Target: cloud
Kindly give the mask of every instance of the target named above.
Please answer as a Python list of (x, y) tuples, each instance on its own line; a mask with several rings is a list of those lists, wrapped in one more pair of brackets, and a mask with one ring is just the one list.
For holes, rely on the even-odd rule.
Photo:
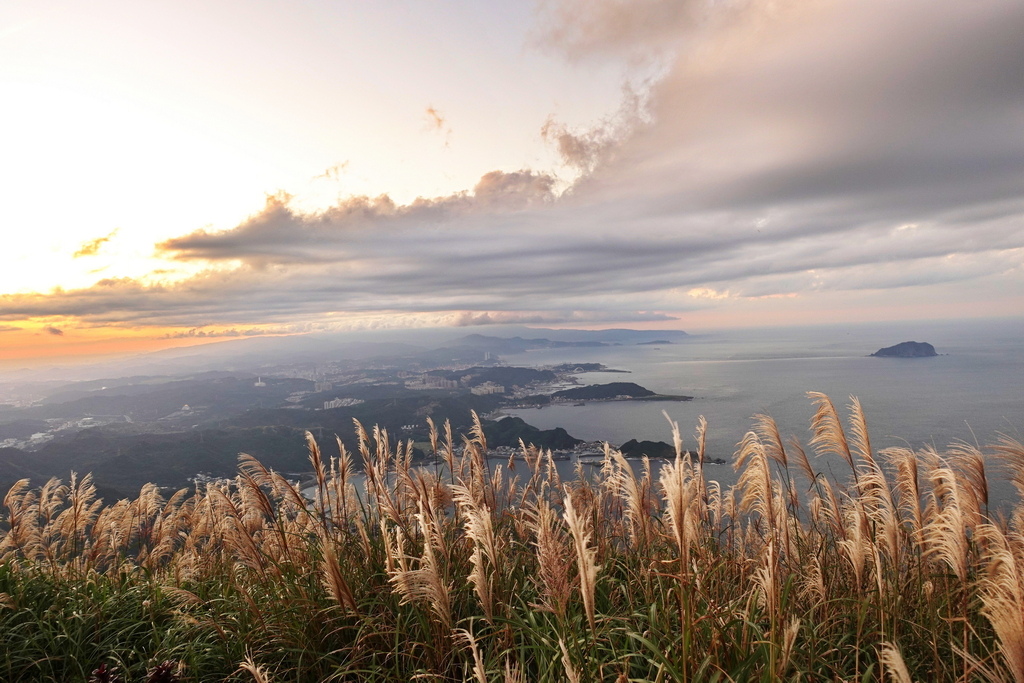
[(450, 146), (452, 131), (451, 127), (449, 126), (445, 117), (440, 111), (431, 105), (425, 109), (427, 129), (443, 135), (444, 145), (446, 148)]
[(564, 164), (585, 176), (590, 173), (600, 164), (609, 163), (615, 150), (634, 130), (647, 121), (644, 96), (627, 84), (623, 89), (623, 96), (618, 112), (595, 125), (579, 130), (574, 130), (552, 117), (545, 122), (540, 131), (542, 139), (554, 145)]
[(0, 325), (0, 333), (9, 332), (19, 331), (23, 328), (17, 326), (7, 325)]
[(79, 258), (85, 256), (92, 256), (98, 254), (102, 247), (112, 239), (118, 232), (117, 228), (107, 235), (84, 243), (73, 255), (73, 258)]
[(318, 175), (314, 176), (313, 180), (319, 180), (338, 181), (349, 165), (348, 160), (331, 166)]
[(63, 336), (64, 334), (63, 330), (52, 326), (47, 326), (43, 328), (45, 332), (51, 335), (56, 336)]
[[(1024, 296), (1024, 50), (1024, 5), (998, 0), (979, 6), (917, 0), (841, 2), (725, 3), (638, 2), (636, 18), (622, 18), (623, 1), (592, 0), (577, 26), (564, 25), (546, 38), (569, 54), (623, 55), (642, 48), (646, 36), (666, 51), (664, 75), (641, 95), (628, 90), (622, 110), (590, 127), (571, 128), (552, 119), (541, 132), (578, 176), (564, 193), (552, 171), (495, 169), (465, 191), (401, 204), (388, 196), (347, 198), (320, 212), (301, 211), (282, 193), (268, 196), (264, 206), (229, 231), (200, 230), (156, 245), (161, 256), (211, 266), (188, 281), (147, 283), (109, 278), (87, 289), (0, 297), (0, 320), (66, 315), (94, 324), (168, 325), (213, 334), (332, 321), (335, 316), (362, 316), (376, 324), (425, 316), (451, 324), (658, 321), (699, 309), (781, 299), (826, 310), (838, 292), (886, 291), (894, 301), (998, 302), (1011, 315)], [(546, 6), (549, 18), (582, 5), (574, 0)]]
[(673, 46), (701, 15), (711, 7), (712, 3), (689, 0), (546, 0), (540, 4), (540, 18), (536, 42), (563, 53), (572, 59), (605, 55), (649, 56), (654, 51)]
[(1023, 141), (1020, 132), (1024, 60), (1016, 37), (1024, 25), (1020, 6), (996, 2), (984, 13), (957, 4), (938, 8), (923, 2), (794, 4), (770, 17), (751, 9), (724, 27), (717, 25), (695, 35), (653, 92), (649, 106), (654, 124), (636, 135), (618, 155), (619, 162), (602, 170), (594, 185), (631, 194), (662, 191), (680, 208), (720, 207), (736, 210), (811, 202), (847, 202), (888, 215), (950, 208), (973, 202), (1017, 197)]
[(473, 199), (476, 208), (494, 209), (500, 212), (518, 211), (541, 205), (554, 199), (553, 190), (554, 180), (551, 176), (527, 171), (520, 171), (508, 173), (500, 171), (492, 171), (482, 176), (474, 188)]
[(310, 330), (300, 329), (289, 326), (282, 327), (237, 329), (233, 328), (227, 329), (219, 328), (207, 329), (193, 328), (181, 331), (177, 331), (163, 335), (163, 339), (180, 339), (195, 338), (199, 339), (210, 338), (230, 338), (264, 336), (294, 334)]
[(696, 287), (687, 291), (688, 296), (698, 299), (707, 299), (714, 300), (727, 299), (731, 296), (729, 290), (720, 291), (707, 287)]
[(434, 130), (441, 131), (445, 129), (446, 121), (444, 117), (437, 109), (432, 106), (428, 106), (425, 110), (427, 121), (430, 128)]
[[(362, 252), (389, 248), (394, 238), (411, 233), (426, 232), (454, 224), (464, 224), (466, 220), (493, 220), (552, 202), (554, 179), (550, 175), (524, 170), (513, 172), (493, 171), (483, 175), (471, 193), (461, 193), (433, 199), (418, 199), (407, 205), (397, 205), (387, 194), (374, 198), (362, 196), (348, 198), (323, 212), (311, 214), (298, 212), (290, 207), (291, 196), (283, 193), (268, 196), (264, 208), (234, 229), (224, 232), (200, 231), (156, 245), (158, 250), (180, 259), (239, 260), (258, 266), (289, 263), (344, 262), (356, 263)], [(400, 259), (403, 255), (400, 250), (394, 255)]]

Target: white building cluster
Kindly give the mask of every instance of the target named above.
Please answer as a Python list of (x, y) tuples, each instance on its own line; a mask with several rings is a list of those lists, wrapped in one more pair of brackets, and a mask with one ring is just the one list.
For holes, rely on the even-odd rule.
[(478, 395), (501, 394), (505, 393), (505, 387), (489, 381), (471, 388), (471, 394)]
[(326, 410), (344, 407), (348, 407), (358, 405), (364, 402), (363, 400), (354, 398), (338, 398), (324, 402), (324, 410)]

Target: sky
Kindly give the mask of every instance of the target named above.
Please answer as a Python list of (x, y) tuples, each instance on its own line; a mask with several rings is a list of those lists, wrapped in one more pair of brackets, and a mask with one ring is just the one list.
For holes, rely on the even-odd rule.
[(93, 1), (7, 0), (0, 7), (0, 235), (0, 355), (9, 361), (83, 357), (245, 336), (320, 331), (515, 323), (581, 327), (712, 328), (889, 320), (1022, 316), (1024, 304), (1024, 4), (1007, 0), (967, 3), (948, 0), (543, 0), (539, 2), (264, 0)]

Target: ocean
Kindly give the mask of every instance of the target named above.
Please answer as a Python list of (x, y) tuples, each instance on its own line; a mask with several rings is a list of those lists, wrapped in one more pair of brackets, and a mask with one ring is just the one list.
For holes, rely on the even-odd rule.
[[(694, 396), (691, 402), (596, 402), (504, 411), (542, 429), (563, 427), (576, 438), (621, 443), (631, 438), (671, 442), (671, 432), (662, 410), (680, 425), (686, 448), (694, 448), (693, 430), (701, 414), (708, 420), (708, 456), (731, 460), (738, 442), (751, 427), (751, 417), (759, 412), (774, 417), (784, 437), (795, 436), (807, 447), (813, 407), (807, 391), (827, 393), (845, 417), (850, 396), (858, 396), (864, 409), (874, 450), (895, 446), (921, 447), (930, 444), (940, 451), (958, 440), (984, 447), (1005, 434), (1024, 442), (1024, 318), (932, 322), (901, 322), (719, 331), (697, 334), (674, 344), (536, 350), (504, 358), (510, 365), (543, 366), (564, 363), (594, 362), (631, 373), (585, 373), (577, 377), (583, 385), (631, 380), (658, 393)], [(911, 340), (933, 344), (940, 356), (914, 359), (879, 358), (868, 355), (880, 348)], [(993, 497), (1006, 500), (1013, 490), (995, 462), (989, 464)], [(736, 480), (730, 466), (711, 466), (706, 475), (728, 486)], [(815, 462), (811, 463), (845, 479), (841, 464), (831, 459)]]

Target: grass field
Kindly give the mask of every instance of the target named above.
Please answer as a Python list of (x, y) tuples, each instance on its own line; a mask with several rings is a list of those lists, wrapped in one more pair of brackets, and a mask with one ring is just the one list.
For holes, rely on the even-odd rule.
[(163, 497), (155, 486), (145, 486), (135, 500), (97, 501), (88, 476), (32, 489), (23, 481), (5, 496), (5, 532), (0, 543), (0, 681), (616, 681), (1024, 681), (1024, 506), (990, 512), (987, 469), (995, 463), (1024, 492), (1024, 445), (1005, 436), (982, 448), (956, 443), (948, 451), (872, 450), (860, 406), (854, 398), (842, 416), (825, 395), (811, 394), (817, 408), (809, 451), (847, 462), (848, 482), (822, 477), (800, 443), (784, 442), (771, 418), (760, 415), (734, 455), (739, 483), (726, 491), (703, 476), (705, 454), (703, 421), (686, 445), (674, 427), (678, 457), (657, 469), (647, 462), (639, 473), (619, 454), (609, 449), (601, 468), (562, 482), (549, 454), (524, 447), (523, 458), (488, 467), (486, 441), (479, 426), (463, 437), (434, 432), (431, 446), (446, 462), (443, 475), (411, 465), (411, 446), (356, 425), (367, 483), (356, 490), (349, 453), (326, 456), (309, 437), (316, 496), (308, 501), (297, 486), (243, 454), (235, 481)]

